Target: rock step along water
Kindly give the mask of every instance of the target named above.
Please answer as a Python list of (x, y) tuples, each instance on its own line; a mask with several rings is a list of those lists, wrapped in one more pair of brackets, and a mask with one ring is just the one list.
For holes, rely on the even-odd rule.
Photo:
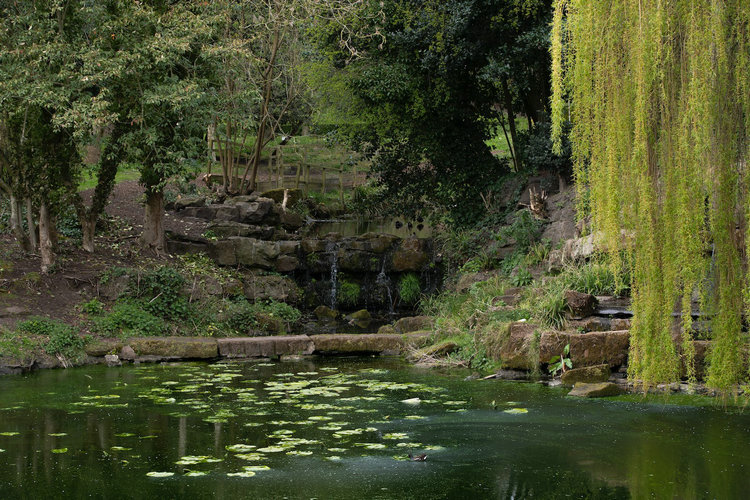
[(430, 332), (413, 332), (405, 335), (388, 334), (349, 334), (299, 335), (219, 338), (167, 337), (135, 338), (124, 341), (106, 339), (89, 344), (85, 350), (91, 361), (104, 361), (105, 356), (117, 354), (122, 360), (145, 361), (233, 358), (276, 357), (286, 355), (333, 354), (399, 354), (409, 347), (416, 347), (422, 345)]

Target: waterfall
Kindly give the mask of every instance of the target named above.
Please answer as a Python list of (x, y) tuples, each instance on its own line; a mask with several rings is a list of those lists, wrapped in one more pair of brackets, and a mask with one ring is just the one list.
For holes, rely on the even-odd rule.
[(394, 315), (394, 304), (391, 287), (392, 287), (392, 283), (385, 270), (387, 258), (384, 257), (381, 262), (381, 269), (379, 273), (376, 278), (376, 285), (385, 288), (387, 295), (388, 308), (389, 314)]
[(329, 242), (326, 247), (326, 251), (331, 257), (330, 279), (331, 283), (330, 298), (330, 307), (335, 311), (337, 307), (337, 292), (338, 284), (337, 280), (338, 270), (338, 253), (339, 245), (335, 242)]

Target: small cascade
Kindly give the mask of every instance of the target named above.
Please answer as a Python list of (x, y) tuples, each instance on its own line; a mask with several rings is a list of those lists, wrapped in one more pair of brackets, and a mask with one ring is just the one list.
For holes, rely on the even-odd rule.
[(326, 253), (331, 256), (330, 281), (331, 282), (330, 297), (330, 305), (331, 309), (336, 310), (337, 306), (338, 276), (338, 255), (339, 245), (335, 242), (329, 242), (326, 246)]
[(391, 315), (395, 314), (394, 307), (394, 302), (392, 294), (392, 283), (386, 272), (385, 268), (387, 259), (383, 258), (381, 262), (381, 268), (379, 273), (376, 278), (376, 285), (385, 289), (387, 294), (388, 310)]

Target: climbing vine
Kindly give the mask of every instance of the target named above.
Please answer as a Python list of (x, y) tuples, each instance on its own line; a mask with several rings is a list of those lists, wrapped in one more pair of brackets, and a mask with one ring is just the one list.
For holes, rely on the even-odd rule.
[(698, 308), (712, 314), (712, 346), (709, 354), (708, 385), (727, 391), (744, 377), (742, 318), (749, 305), (747, 258), (750, 247), (747, 226), (750, 204), (747, 162), (750, 130), (750, 4), (745, 0), (680, 0), (673, 2), (649, 2), (641, 0), (557, 0), (552, 33), (553, 144), (560, 150), (564, 121), (571, 119), (575, 176), (579, 187), (580, 208), (591, 215), (591, 226), (619, 267), (628, 266), (633, 278), (632, 288), (634, 317), (629, 360), (629, 377), (645, 386), (695, 376), (691, 312)]

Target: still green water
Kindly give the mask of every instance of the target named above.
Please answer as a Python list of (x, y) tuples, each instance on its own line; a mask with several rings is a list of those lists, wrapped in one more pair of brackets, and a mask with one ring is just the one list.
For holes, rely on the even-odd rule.
[[(614, 400), (573, 400), (565, 397), (565, 391), (530, 383), (464, 380), (465, 374), (419, 369), (394, 360), (342, 359), (311, 362), (149, 365), (108, 368), (101, 366), (0, 377), (0, 498), (352, 498), (746, 498), (750, 492), (750, 415), (737, 410), (674, 404), (675, 400), (638, 401)], [(409, 452), (428, 454), (425, 463), (405, 460)]]

